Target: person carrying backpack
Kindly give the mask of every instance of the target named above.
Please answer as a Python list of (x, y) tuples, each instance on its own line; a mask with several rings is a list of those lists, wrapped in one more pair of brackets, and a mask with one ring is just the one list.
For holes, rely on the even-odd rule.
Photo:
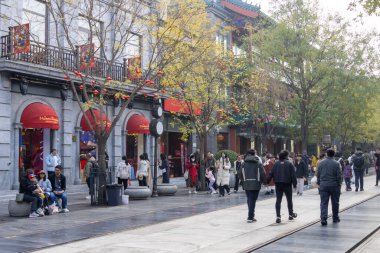
[(353, 165), (354, 172), (355, 176), (355, 192), (359, 192), (358, 191), (360, 185), (360, 191), (364, 191), (363, 182), (364, 181), (363, 179), (364, 171), (365, 159), (362, 151), (361, 148), (357, 148), (355, 153), (352, 157), (351, 161), (351, 165)]

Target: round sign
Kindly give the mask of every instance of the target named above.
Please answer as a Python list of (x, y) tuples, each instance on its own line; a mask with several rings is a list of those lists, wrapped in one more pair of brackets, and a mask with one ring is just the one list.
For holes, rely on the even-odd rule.
[(149, 128), (151, 136), (152, 135), (156, 137), (158, 137), (163, 134), (164, 129), (162, 121), (161, 121), (158, 119), (153, 119), (150, 123)]
[(163, 110), (161, 105), (155, 105), (154, 107), (153, 105), (152, 112), (152, 116), (155, 118), (160, 118), (163, 114)]

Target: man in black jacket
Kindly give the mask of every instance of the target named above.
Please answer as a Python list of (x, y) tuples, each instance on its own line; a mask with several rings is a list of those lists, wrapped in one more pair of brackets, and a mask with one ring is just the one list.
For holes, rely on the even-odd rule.
[(357, 193), (360, 185), (360, 191), (364, 191), (363, 183), (364, 181), (363, 179), (365, 167), (364, 169), (365, 161), (365, 159), (362, 151), (361, 148), (357, 148), (355, 153), (352, 157), (351, 161), (351, 165), (353, 165), (353, 168), (355, 176), (355, 190)]
[(255, 155), (255, 151), (252, 149), (247, 152), (247, 153), (239, 171), (238, 172), (239, 177), (242, 182), (243, 189), (245, 190), (247, 198), (248, 210), (248, 215), (247, 222), (250, 223), (257, 221), (254, 216), (255, 207), (256, 201), (258, 197), (262, 182), (265, 182), (265, 173), (263, 168), (262, 163), (259, 162), (259, 158)]
[(281, 223), (281, 204), (284, 192), (287, 200), (289, 216), (289, 220), (292, 220), (297, 217), (297, 214), (293, 212), (292, 191), (292, 184), (295, 189), (297, 184), (294, 165), (287, 159), (289, 154), (287, 150), (284, 150), (279, 153), (279, 160), (274, 165), (271, 171), (267, 180), (268, 184), (272, 178), (274, 179), (276, 191), (276, 213), (277, 217), (276, 219), (276, 223)]
[(55, 168), (55, 173), (51, 176), (49, 177), (52, 187), (51, 199), (55, 201), (56, 203), (56, 198), (58, 198), (62, 199), (62, 208), (61, 212), (66, 213), (70, 211), (67, 208), (67, 202), (66, 183), (66, 179), (64, 175), (62, 173), (62, 166), (58, 165)]
[(296, 170), (297, 186), (297, 195), (303, 196), (302, 195), (303, 193), (304, 183), (308, 178), (308, 166), (305, 162), (300, 153), (299, 155), (297, 155), (295, 163)]
[(342, 171), (338, 162), (333, 159), (335, 152), (333, 149), (327, 149), (327, 158), (320, 162), (318, 166), (317, 181), (317, 185), (319, 185), (320, 194), (321, 202), (320, 206), (321, 212), (320, 219), (321, 217), (321, 223), (323, 226), (327, 225), (328, 207), (328, 203), (330, 198), (331, 198), (333, 217), (333, 222), (336, 223), (341, 222), (338, 215), (339, 211), (339, 204), (340, 192), (342, 180)]

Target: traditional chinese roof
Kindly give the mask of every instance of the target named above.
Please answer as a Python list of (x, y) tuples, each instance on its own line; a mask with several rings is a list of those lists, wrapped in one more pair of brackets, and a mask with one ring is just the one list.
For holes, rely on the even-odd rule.
[(238, 14), (248, 17), (254, 18), (258, 16), (260, 11), (260, 6), (251, 4), (246, 2), (244, 2), (241, 0), (224, 0), (220, 1), (220, 3), (222, 6)]

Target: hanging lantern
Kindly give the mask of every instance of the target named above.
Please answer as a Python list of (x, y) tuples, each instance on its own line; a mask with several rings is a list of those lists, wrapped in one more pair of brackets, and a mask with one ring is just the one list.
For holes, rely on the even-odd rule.
[(144, 97), (148, 97), (148, 94), (143, 94)]
[(107, 93), (109, 91), (106, 89), (107, 88), (103, 89), (103, 93)]
[(80, 90), (83, 90), (84, 88), (83, 84), (82, 86), (81, 84), (79, 87)]
[(63, 80), (68, 80), (69, 78), (69, 77), (65, 75), (63, 78), (65, 79)]
[(113, 79), (111, 77), (107, 77), (106, 80), (107, 81), (111, 81)]
[(98, 95), (99, 93), (99, 91), (98, 90), (94, 90), (93, 93), (94, 95)]
[(92, 86), (94, 86), (96, 83), (96, 81), (91, 81)]

